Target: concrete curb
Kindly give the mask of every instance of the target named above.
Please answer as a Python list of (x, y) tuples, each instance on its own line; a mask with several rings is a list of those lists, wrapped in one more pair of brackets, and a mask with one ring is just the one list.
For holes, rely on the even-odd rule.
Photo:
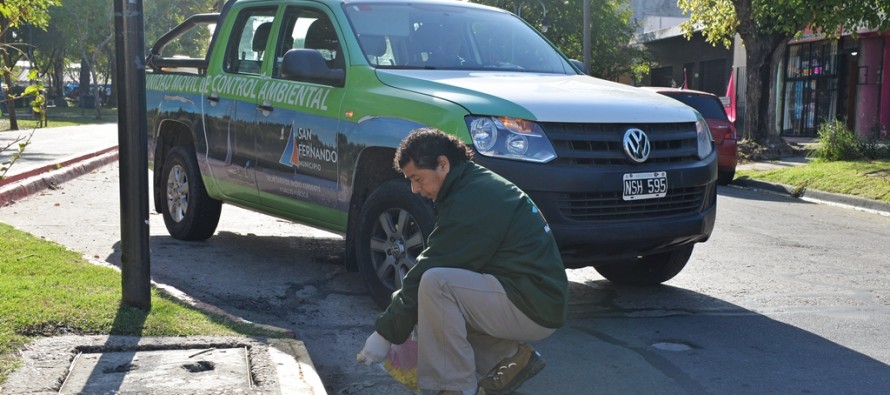
[(804, 200), (848, 207), (890, 216), (890, 203), (853, 196), (840, 194), (805, 188), (799, 188), (784, 184), (767, 182), (745, 178), (734, 179), (731, 185), (786, 195)]
[(43, 173), (81, 163), (90, 159), (98, 157), (108, 153), (118, 151), (118, 147), (114, 146), (95, 152), (79, 156), (60, 162), (48, 165), (38, 167), (16, 174), (9, 176), (0, 182), (0, 186), (8, 185)]
[(118, 147), (111, 148), (71, 159), (58, 163), (41, 167), (8, 177), (0, 187), (0, 207), (7, 206), (42, 190), (52, 188), (73, 178), (88, 173), (105, 165), (117, 161), (119, 156)]

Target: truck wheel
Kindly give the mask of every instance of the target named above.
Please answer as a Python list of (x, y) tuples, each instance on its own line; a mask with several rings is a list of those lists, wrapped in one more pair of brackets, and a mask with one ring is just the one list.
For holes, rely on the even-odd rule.
[(675, 276), (684, 268), (690, 257), (693, 250), (693, 244), (672, 251), (643, 257), (630, 262), (612, 264), (595, 267), (596, 271), (610, 281), (618, 284), (635, 285), (656, 285), (669, 280)]
[(718, 185), (728, 185), (732, 182), (733, 178), (734, 180), (735, 170), (732, 170), (728, 171), (718, 171), (718, 177), (717, 181)]
[(359, 270), (368, 288), (370, 295), (377, 305), (384, 309), (389, 303), (392, 293), (401, 288), (403, 278), (416, 263), (416, 259), (426, 246), (426, 241), (435, 224), (435, 217), (432, 207), (426, 200), (411, 192), (409, 184), (402, 180), (391, 180), (381, 185), (368, 197), (361, 211), (357, 239), (357, 261)]
[(194, 151), (190, 148), (178, 146), (169, 151), (163, 169), (163, 182), (161, 186), (164, 190), (165, 202), (162, 206), (162, 213), (166, 227), (171, 236), (180, 240), (204, 240), (213, 235), (219, 221), (221, 209), (221, 201), (210, 198), (207, 193), (202, 180)]

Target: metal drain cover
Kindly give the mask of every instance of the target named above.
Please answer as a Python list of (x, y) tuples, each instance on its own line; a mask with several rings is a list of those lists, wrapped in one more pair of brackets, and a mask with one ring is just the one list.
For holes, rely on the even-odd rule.
[(240, 389), (247, 391), (251, 388), (250, 369), (246, 348), (214, 348), (212, 349), (198, 349), (88, 353), (79, 354), (73, 363), (69, 374), (59, 393), (64, 394), (95, 393), (155, 393), (159, 392), (182, 393), (222, 390), (230, 391)]

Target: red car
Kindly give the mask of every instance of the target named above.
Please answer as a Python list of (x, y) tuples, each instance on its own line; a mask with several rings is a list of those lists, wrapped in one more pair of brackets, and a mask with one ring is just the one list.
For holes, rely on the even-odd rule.
[(729, 121), (721, 100), (716, 95), (706, 92), (684, 89), (664, 87), (643, 87), (643, 89), (653, 91), (677, 100), (697, 110), (707, 122), (718, 152), (718, 184), (727, 185), (733, 180), (737, 163), (737, 134), (733, 123)]

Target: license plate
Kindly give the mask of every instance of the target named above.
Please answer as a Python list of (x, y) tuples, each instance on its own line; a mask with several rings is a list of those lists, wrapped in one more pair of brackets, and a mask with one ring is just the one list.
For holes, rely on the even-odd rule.
[(623, 192), (623, 200), (627, 201), (660, 198), (666, 196), (668, 186), (667, 175), (663, 170), (659, 172), (629, 173), (624, 173), (623, 178), (624, 185)]

